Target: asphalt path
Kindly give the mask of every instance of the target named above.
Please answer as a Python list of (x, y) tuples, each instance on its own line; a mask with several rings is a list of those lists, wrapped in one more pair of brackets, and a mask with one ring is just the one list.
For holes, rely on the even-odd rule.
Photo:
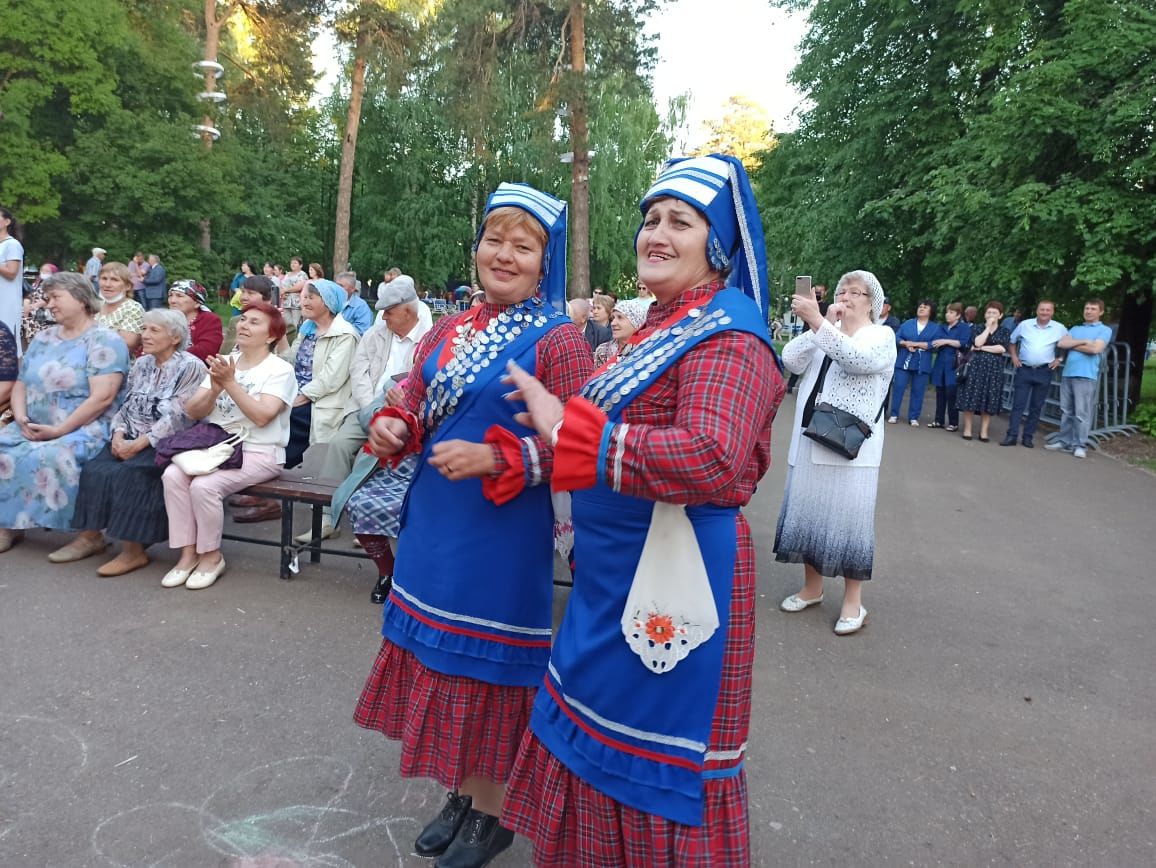
[[(870, 622), (859, 636), (835, 637), (841, 583), (832, 580), (825, 604), (791, 616), (778, 612), (777, 602), (801, 584), (801, 567), (775, 564), (771, 550), (784, 477), (791, 404), (787, 399), (774, 440), (776, 463), (748, 510), (759, 553), (759, 641), (748, 771), (755, 865), (1156, 865), (1156, 640), (1156, 478), (1093, 453), (1088, 459), (962, 440), (946, 432), (889, 425), (878, 507), (876, 577), (864, 594)], [(397, 777), (397, 746), (352, 724), (352, 707), (379, 644), (380, 609), (367, 600), (375, 576), (368, 562), (330, 558), (287, 583), (277, 580), (275, 550), (226, 542), (227, 574), (208, 591), (163, 590), (158, 581), (174, 557), (162, 549), (149, 569), (105, 580), (93, 572), (102, 559), (56, 567), (44, 559), (66, 536), (36, 531), (0, 560), (0, 866), (429, 866), (409, 852), (416, 833), (443, 801), (437, 785)], [(528, 866), (530, 846), (521, 839), (495, 866)], [(500, 581), (500, 571), (479, 563), (479, 580)]]

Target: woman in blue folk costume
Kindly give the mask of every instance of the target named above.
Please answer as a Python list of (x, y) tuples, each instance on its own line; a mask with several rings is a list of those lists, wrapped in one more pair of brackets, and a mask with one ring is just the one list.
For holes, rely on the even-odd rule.
[(437, 856), (440, 868), (480, 867), (509, 845), (514, 834), (497, 823), (505, 785), (546, 667), (551, 639), (554, 526), (546, 442), (513, 419), (518, 407), (504, 398), (510, 387), (502, 382), (507, 362), (515, 361), (569, 397), (591, 375), (591, 352), (578, 330), (563, 313), (566, 283), (566, 203), (523, 184), (502, 184), (490, 198), (475, 247), (475, 259), (486, 302), (438, 321), (418, 345), (400, 405), (382, 409), (369, 425), (369, 450), (393, 464), (412, 452), (421, 454), (403, 508), (393, 587), (383, 612), (383, 643), (355, 710), (356, 723), (401, 741), (401, 775), (433, 778), (452, 791), (444, 808), (424, 829), (414, 845), (418, 855)]
[(755, 564), (749, 528), (741, 512), (770, 463), (771, 424), (785, 389), (767, 331), (765, 254), (759, 216), (746, 172), (733, 156), (714, 155), (670, 162), (642, 200), (643, 222), (636, 238), (638, 274), (656, 296), (644, 323), (615, 362), (596, 372), (578, 396), (564, 403), (527, 372), (511, 368), (511, 376), (538, 432), (552, 436), (554, 489), (572, 491), (575, 583), (508, 789), (502, 822), (532, 839), (538, 866), (742, 866), (750, 863), (744, 756), (748, 732), (755, 637)]

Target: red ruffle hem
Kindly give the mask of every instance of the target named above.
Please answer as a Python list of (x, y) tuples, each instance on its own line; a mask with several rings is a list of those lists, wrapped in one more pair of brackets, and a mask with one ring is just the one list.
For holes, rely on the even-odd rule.
[(635, 868), (743, 868), (750, 865), (750, 843), (745, 770), (733, 777), (705, 782), (703, 826), (684, 825), (628, 807), (598, 791), (572, 773), (527, 730), (519, 759), (510, 778), (502, 815), (502, 824), (533, 841), (533, 863), (538, 868)]
[(402, 744), (400, 772), (403, 777), (427, 777), (435, 780), (448, 789), (456, 789), (468, 777), (478, 776), (497, 783), (505, 782), (511, 773), (519, 745), (528, 724), (536, 689), (495, 685), (460, 676), (445, 675), (425, 667), (413, 653), (384, 640), (356, 706), (353, 720), (361, 727), (378, 731)]

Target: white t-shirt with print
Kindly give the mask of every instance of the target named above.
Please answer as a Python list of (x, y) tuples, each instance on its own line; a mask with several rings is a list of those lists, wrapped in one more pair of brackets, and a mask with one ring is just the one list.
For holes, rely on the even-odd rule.
[[(232, 434), (244, 427), (249, 431), (245, 439), (245, 446), (275, 447), (275, 461), (283, 464), (285, 460), (285, 447), (289, 441), (291, 405), (299, 393), (293, 365), (271, 353), (265, 360), (250, 369), (235, 371), (235, 378), (249, 395), (269, 394), (283, 401), (284, 407), (271, 422), (262, 428), (256, 427), (240, 409), (228, 393), (223, 391), (217, 396), (214, 408), (204, 421), (217, 424)], [(202, 388), (212, 388), (210, 376), (206, 376), (202, 382)], [(239, 355), (230, 357), (236, 362)]]
[(24, 250), (21, 243), (15, 238), (9, 237), (0, 243), (0, 265), (15, 260), (20, 263), (15, 278), (10, 279), (0, 276), (0, 321), (4, 322), (18, 339), (18, 349), (23, 306), (23, 270)]

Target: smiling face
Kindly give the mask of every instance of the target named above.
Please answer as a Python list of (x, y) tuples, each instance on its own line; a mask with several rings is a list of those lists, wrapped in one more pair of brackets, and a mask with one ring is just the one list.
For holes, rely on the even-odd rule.
[(1050, 302), (1039, 302), (1036, 313), (1037, 325), (1042, 326), (1048, 325), (1054, 316), (1054, 305)]
[(315, 322), (324, 322), (330, 319), (333, 315), (318, 292), (311, 285), (301, 293), (301, 305), (302, 317)]
[(628, 340), (632, 337), (636, 330), (634, 325), (626, 315), (619, 311), (615, 310), (611, 315), (610, 320), (610, 326), (614, 339), (620, 342)]
[(1100, 302), (1087, 302), (1084, 307), (1083, 315), (1085, 323), (1092, 324), (1097, 323), (1100, 319), (1103, 312)]
[(172, 309), (178, 311), (187, 317), (197, 311), (198, 307), (197, 302), (190, 296), (185, 293), (176, 291), (171, 291), (168, 295), (168, 306)]
[(527, 215), (526, 219), (495, 219), (496, 210), (487, 221), (475, 258), (480, 282), (485, 290), (488, 302), (500, 304), (513, 304), (533, 296), (543, 275), (544, 246), (541, 231), (535, 231), (528, 221), (534, 219)]
[(681, 292), (706, 282), (718, 274), (711, 268), (706, 256), (706, 245), (709, 229), (707, 221), (696, 209), (680, 200), (672, 198), (660, 198), (649, 206), (636, 241), (638, 279), (645, 284), (660, 302), (670, 301)]
[(259, 310), (245, 310), (238, 318), (236, 345), (243, 350), (250, 350), (266, 346), (270, 343), (270, 318)]

